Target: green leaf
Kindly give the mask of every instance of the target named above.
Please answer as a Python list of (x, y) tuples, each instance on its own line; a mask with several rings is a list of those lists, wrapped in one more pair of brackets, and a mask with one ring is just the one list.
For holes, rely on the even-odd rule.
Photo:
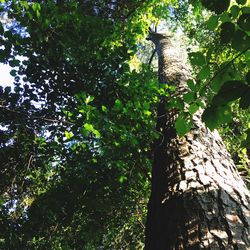
[(237, 24), (238, 22), (239, 27), (246, 31), (250, 31), (250, 14), (242, 14), (239, 18)]
[(232, 48), (237, 49), (235, 50), (241, 51), (246, 50), (250, 45), (249, 46), (250, 42), (250, 38), (244, 31), (238, 30), (234, 33), (232, 41)]
[(230, 9), (231, 14), (234, 19), (238, 17), (240, 10), (240, 9), (237, 5), (233, 5)]
[(186, 103), (190, 103), (194, 101), (196, 98), (194, 93), (190, 92), (187, 93), (183, 95), (183, 99)]
[(92, 124), (86, 123), (85, 122), (84, 127), (87, 131), (92, 132), (94, 129)]
[(180, 110), (183, 110), (184, 106), (183, 100), (181, 98), (178, 97), (170, 99), (168, 106), (170, 108), (176, 108)]
[(215, 113), (216, 115), (217, 109), (216, 111), (216, 107), (212, 106), (207, 108), (206, 108), (202, 115), (202, 119), (205, 123), (209, 129), (210, 128), (212, 130), (216, 128), (218, 125), (217, 119)]
[(241, 97), (239, 104), (240, 108), (245, 109), (247, 109), (250, 105), (250, 89), (248, 89), (245, 94)]
[(247, 91), (248, 87), (241, 81), (233, 80), (235, 81), (229, 81), (225, 82), (219, 91), (217, 95), (213, 98), (212, 103), (212, 105), (223, 105), (227, 103), (235, 100), (239, 98)]
[(241, 5), (242, 5), (246, 4), (247, 0), (236, 0), (237, 3)]
[(245, 14), (250, 13), (250, 7), (242, 7), (241, 10), (243, 14)]
[(148, 110), (144, 110), (143, 113), (147, 116), (151, 116), (151, 114), (153, 113)]
[(36, 11), (40, 11), (41, 9), (41, 7), (39, 3), (34, 3), (32, 4), (32, 8), (36, 13)]
[(101, 136), (100, 132), (98, 130), (94, 129), (93, 132), (94, 135), (98, 138), (102, 137)]
[(3, 35), (4, 33), (4, 29), (2, 23), (0, 23), (0, 35)]
[(11, 88), (12, 87), (8, 86), (7, 87), (6, 86), (4, 90), (5, 94), (9, 94), (11, 92)]
[(187, 84), (190, 89), (190, 90), (195, 91), (196, 91), (196, 86), (193, 80), (189, 79), (187, 82)]
[(195, 112), (196, 113), (197, 110), (198, 112), (199, 106), (195, 103), (194, 103), (190, 105), (189, 108), (189, 112), (192, 116)]
[(218, 121), (219, 125), (220, 125), (231, 122), (232, 120), (232, 114), (231, 107), (227, 105), (222, 105), (224, 106), (219, 106), (217, 109), (218, 117)]
[(231, 20), (231, 19), (228, 12), (223, 12), (225, 13), (221, 14), (219, 20), (222, 22), (220, 23), (230, 22)]
[(220, 38), (222, 43), (226, 43), (230, 42), (235, 31), (235, 25), (233, 23), (229, 22), (227, 22), (223, 23), (220, 27), (221, 29)]
[(207, 28), (212, 31), (215, 30), (215, 29), (218, 25), (218, 17), (214, 15), (212, 15), (208, 20), (206, 23)]
[(250, 84), (250, 69), (247, 73), (245, 78), (247, 83)]
[(206, 61), (204, 56), (203, 53), (199, 52), (192, 52), (188, 54), (189, 56), (189, 58), (192, 64), (198, 66), (202, 66), (206, 64)]
[(70, 139), (74, 136), (72, 132), (65, 131), (65, 135), (67, 139)]
[(205, 66), (204, 66), (198, 74), (198, 76), (197, 74), (198, 79), (202, 80), (207, 78), (210, 74), (210, 69), (208, 65), (207, 65)]
[(187, 122), (184, 118), (180, 117), (178, 117), (175, 123), (175, 127), (176, 131), (179, 136), (184, 136), (186, 133), (190, 131), (192, 126), (190, 122)]
[(115, 101), (114, 108), (117, 110), (121, 110), (123, 108), (123, 104), (122, 104), (121, 100), (117, 99)]
[(37, 10), (36, 12), (36, 16), (39, 18), (41, 15), (40, 11)]
[(119, 180), (120, 183), (124, 183), (127, 179), (127, 177), (122, 175), (123, 176), (120, 176), (118, 180)]
[(202, 0), (202, 2), (203, 6), (204, 6), (208, 9), (215, 12), (217, 14), (223, 13), (222, 12), (227, 10), (230, 4), (230, 0)]
[(230, 122), (232, 119), (232, 115), (231, 108), (227, 105), (217, 106), (213, 106), (213, 105), (207, 108), (206, 108), (202, 115), (202, 119), (208, 127), (212, 130), (216, 128), (220, 125)]
[(9, 65), (12, 67), (14, 67), (19, 66), (20, 62), (21, 61), (14, 59), (16, 60), (13, 60), (9, 61)]
[(29, 5), (27, 1), (22, 1), (22, 4), (27, 11), (29, 9)]
[(94, 97), (92, 96), (88, 96), (85, 101), (86, 106), (87, 105), (94, 100)]
[(250, 149), (250, 130), (249, 128), (246, 132), (247, 136), (246, 138), (242, 143), (242, 147), (244, 147)]
[(107, 112), (107, 107), (103, 105), (102, 104), (101, 108), (103, 112)]
[(219, 77), (215, 77), (212, 81), (210, 85), (211, 88), (214, 92), (218, 92), (221, 87), (223, 83), (221, 79)]
[(15, 70), (11, 70), (10, 73), (11, 76), (15, 77), (17, 75), (17, 71)]

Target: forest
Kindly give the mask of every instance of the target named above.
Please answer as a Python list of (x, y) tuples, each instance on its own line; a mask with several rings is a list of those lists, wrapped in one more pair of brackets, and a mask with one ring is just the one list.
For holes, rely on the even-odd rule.
[(97, 249), (128, 250), (145, 250), (250, 249), (250, 23), (250, 0), (40, 0), (0, 0), (0, 65), (10, 65), (13, 83), (8, 87), (0, 74), (0, 250), (93, 250)]

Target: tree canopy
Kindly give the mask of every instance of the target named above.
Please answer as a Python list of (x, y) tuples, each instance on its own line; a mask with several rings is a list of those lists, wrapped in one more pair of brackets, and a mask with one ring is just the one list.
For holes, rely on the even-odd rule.
[[(99, 249), (143, 249), (146, 207), (150, 185), (153, 142), (161, 136), (155, 129), (158, 103), (162, 98), (168, 99), (168, 108), (175, 108), (180, 113), (174, 127), (181, 137), (192, 128), (191, 116), (200, 108), (204, 109), (203, 120), (210, 129), (219, 129), (235, 161), (242, 173), (249, 179), (250, 119), (249, 114), (250, 96), (250, 0), (168, 0), (90, 1), (86, 0), (8, 1), (1, 0), (0, 49), (0, 62), (8, 64), (13, 68), (10, 73), (14, 78), (13, 87), (0, 87), (0, 140), (0, 156), (1, 160), (0, 177), (0, 248), (7, 249)], [(163, 29), (176, 40), (177, 45), (188, 51), (188, 61), (193, 70), (193, 78), (188, 81), (189, 90), (182, 98), (171, 95), (175, 88), (174, 83), (159, 84), (155, 68), (153, 48), (147, 38), (149, 29)]]

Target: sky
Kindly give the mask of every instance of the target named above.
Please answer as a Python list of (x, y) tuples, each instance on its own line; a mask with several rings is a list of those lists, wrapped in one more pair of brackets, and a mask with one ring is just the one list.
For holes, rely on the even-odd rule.
[(9, 74), (11, 73), (9, 73), (12, 68), (9, 65), (0, 63), (0, 86), (4, 87), (13, 85), (14, 78)]

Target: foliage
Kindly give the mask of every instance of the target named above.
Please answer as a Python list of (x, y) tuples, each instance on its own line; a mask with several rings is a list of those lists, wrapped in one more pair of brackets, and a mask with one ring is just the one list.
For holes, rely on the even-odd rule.
[[(146, 204), (149, 193), (153, 141), (160, 136), (155, 132), (156, 110), (158, 102), (162, 97), (170, 99), (170, 106), (180, 110), (176, 125), (177, 132), (181, 137), (192, 128), (191, 117), (200, 107), (205, 108), (203, 119), (212, 130), (223, 124), (222, 130), (229, 147), (240, 167), (247, 169), (247, 150), (250, 146), (249, 112), (249, 67), (250, 63), (249, 40), (249, 1), (157, 1), (84, 1), (70, 0), (66, 1), (1, 1), (0, 11), (3, 22), (0, 26), (0, 62), (9, 64), (12, 68), (11, 75), (15, 77), (13, 90), (9, 87), (0, 88), (1, 127), (0, 132), (1, 182), (0, 248), (7, 249), (98, 249), (138, 249), (143, 248), (143, 231), (145, 226)], [(168, 22), (168, 26), (173, 32), (181, 28), (187, 37), (190, 63), (194, 70), (194, 78), (187, 81), (190, 91), (183, 96), (183, 100), (170, 97), (174, 86), (158, 86), (156, 73), (139, 58), (151, 56), (139, 55), (150, 25), (159, 23), (163, 19)], [(231, 136), (236, 126), (240, 133)]]

